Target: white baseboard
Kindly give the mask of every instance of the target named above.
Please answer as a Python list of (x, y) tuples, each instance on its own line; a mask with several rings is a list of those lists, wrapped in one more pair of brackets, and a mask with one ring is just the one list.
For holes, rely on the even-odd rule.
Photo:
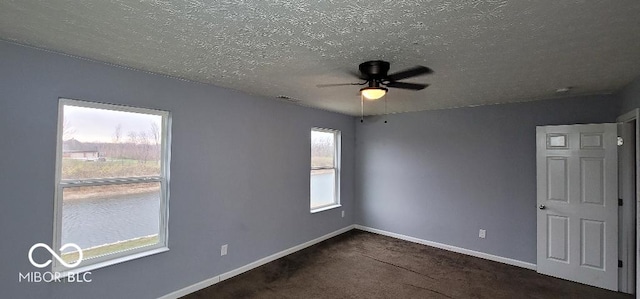
[(433, 247), (450, 251), (480, 258), (529, 269), (534, 270), (537, 268), (536, 264), (526, 262), (509, 258), (498, 256), (476, 251), (458, 247), (435, 242), (425, 240), (400, 234), (390, 232), (360, 225), (355, 225), (356, 229), (387, 236)]
[(296, 252), (353, 229), (357, 229), (408, 241), (454, 252), (503, 263), (533, 270), (536, 270), (536, 265), (531, 263), (521, 261), (489, 254), (435, 242), (425, 240), (360, 225), (351, 225), (325, 235), (266, 257), (230, 271), (194, 284), (160, 297), (159, 299), (176, 299), (210, 286), (253, 269), (280, 258)]
[(160, 297), (158, 299), (176, 299), (210, 286), (258, 267), (275, 260), (314, 245), (328, 239), (346, 232), (355, 228), (355, 225), (351, 225), (335, 231), (312, 240), (290, 248), (271, 255), (246, 265), (219, 275), (194, 284)]
[(227, 272), (220, 275), (220, 281), (222, 281), (230, 278), (258, 267), (275, 260), (311, 246), (333, 237), (339, 235), (355, 228), (355, 225), (351, 225), (344, 228), (335, 231), (325, 235), (304, 243), (290, 248), (274, 254), (251, 263), (239, 268)]
[(165, 295), (158, 298), (159, 299), (176, 299), (187, 295), (215, 284), (220, 281), (220, 276), (216, 276), (202, 281), (181, 289)]

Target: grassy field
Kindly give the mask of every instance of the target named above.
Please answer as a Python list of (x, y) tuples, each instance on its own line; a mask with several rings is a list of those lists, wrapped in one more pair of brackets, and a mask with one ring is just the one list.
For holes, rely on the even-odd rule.
[(160, 174), (160, 161), (143, 161), (126, 159), (101, 161), (88, 161), (72, 159), (63, 159), (62, 164), (62, 179), (89, 179), (102, 178), (125, 177), (148, 176), (156, 176)]
[[(83, 250), (83, 260), (94, 258), (106, 255), (133, 249), (148, 246), (153, 245), (158, 243), (158, 235), (153, 235), (129, 240), (90, 248)], [(65, 262), (70, 263), (77, 261), (78, 257), (78, 252), (71, 252), (62, 254), (62, 258)]]
[(91, 186), (81, 187), (65, 188), (63, 192), (63, 201), (88, 199), (99, 198), (104, 198), (113, 199), (120, 198), (136, 194), (155, 193), (159, 196), (160, 192), (160, 183), (156, 182), (152, 182), (148, 183), (133, 183), (135, 184)]
[(313, 168), (314, 167), (331, 167), (334, 165), (334, 161), (333, 157), (321, 156), (312, 156), (311, 163)]

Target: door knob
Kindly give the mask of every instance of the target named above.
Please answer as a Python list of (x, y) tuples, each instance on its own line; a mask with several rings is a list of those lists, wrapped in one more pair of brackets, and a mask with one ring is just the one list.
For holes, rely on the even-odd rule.
[(542, 210), (546, 209), (546, 206), (541, 204), (539, 207), (540, 210)]

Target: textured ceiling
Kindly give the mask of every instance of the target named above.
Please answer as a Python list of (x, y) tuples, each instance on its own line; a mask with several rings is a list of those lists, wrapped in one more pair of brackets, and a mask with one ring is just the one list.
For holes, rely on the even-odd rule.
[[(235, 89), (274, 99), (280, 94), (299, 100), (300, 104), (353, 115), (361, 113), (357, 86), (317, 88), (316, 84), (354, 82), (348, 73), (355, 71), (362, 61), (382, 59), (391, 62), (391, 72), (416, 65), (426, 65), (436, 73), (406, 81), (432, 84), (429, 88), (417, 92), (392, 89), (387, 96), (389, 112), (402, 112), (531, 100), (554, 97), (556, 88), (571, 86), (574, 94), (606, 93), (618, 90), (640, 74), (640, 0), (598, 1), (594, 0), (552, 1), (448, 0), (444, 1), (396, 0), (341, 1), (281, 0), (256, 1), (246, 0), (186, 0), (103, 0), (83, 1), (61, 0), (0, 0), (0, 39), (7, 40), (97, 60)], [(365, 114), (384, 113), (384, 101), (366, 102)]]

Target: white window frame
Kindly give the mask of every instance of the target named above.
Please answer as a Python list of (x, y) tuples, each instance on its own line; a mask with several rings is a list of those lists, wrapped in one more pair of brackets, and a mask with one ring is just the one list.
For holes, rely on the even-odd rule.
[[(310, 132), (309, 138), (310, 150), (310, 158), (311, 160), (312, 141), (311, 136), (314, 131), (319, 132), (332, 133), (334, 136), (334, 167), (310, 167), (309, 190), (310, 197), (309, 198), (310, 212), (315, 213), (341, 207), (340, 198), (340, 181), (341, 173), (340, 169), (341, 163), (341, 131), (334, 129), (315, 127), (313, 127)], [(321, 170), (324, 169), (332, 169), (335, 171), (334, 192), (334, 200), (332, 203), (322, 206), (311, 208), (311, 171), (316, 170)]]
[[(52, 272), (61, 273), (61, 277), (65, 277), (71, 274), (84, 272), (147, 256), (168, 251), (168, 216), (169, 186), (170, 144), (171, 135), (170, 130), (171, 120), (169, 111), (167, 111), (93, 102), (60, 98), (58, 108), (56, 164), (56, 179), (54, 209), (54, 225), (53, 248), (60, 255), (61, 240), (62, 228), (63, 188), (68, 187), (74, 187), (131, 184), (136, 183), (149, 183), (156, 182), (160, 183), (160, 220), (157, 244), (135, 248), (82, 261), (78, 267), (70, 269), (63, 266), (56, 258), (52, 258)], [(64, 114), (64, 106), (72, 106), (101, 109), (157, 115), (162, 117), (161, 130), (161, 168), (159, 176), (130, 177), (97, 179), (71, 180), (65, 180), (61, 179), (62, 161), (62, 141)]]

